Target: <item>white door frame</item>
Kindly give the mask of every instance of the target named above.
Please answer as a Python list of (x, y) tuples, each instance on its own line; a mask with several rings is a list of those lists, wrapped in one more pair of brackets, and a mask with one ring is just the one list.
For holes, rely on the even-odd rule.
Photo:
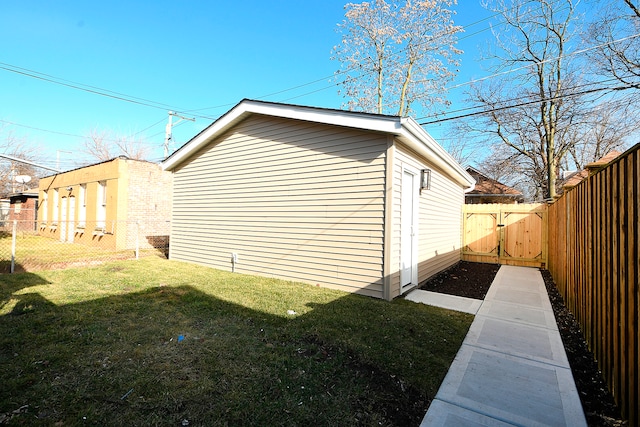
[(402, 176), (400, 221), (401, 225), (400, 264), (400, 278), (401, 294), (412, 288), (418, 285), (418, 247), (419, 225), (419, 188), (420, 172), (416, 169), (408, 167), (403, 167)]

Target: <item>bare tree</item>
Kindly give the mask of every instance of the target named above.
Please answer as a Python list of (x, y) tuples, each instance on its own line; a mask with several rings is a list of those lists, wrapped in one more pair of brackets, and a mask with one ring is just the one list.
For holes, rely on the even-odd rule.
[(472, 164), (474, 160), (481, 156), (481, 143), (466, 136), (470, 133), (467, 123), (463, 122), (457, 122), (452, 127), (448, 137), (438, 138), (438, 142), (460, 165), (467, 166)]
[(592, 106), (586, 109), (578, 111), (582, 117), (581, 121), (574, 120), (570, 126), (564, 126), (560, 140), (566, 141), (568, 156), (564, 159), (563, 170), (584, 170), (585, 165), (601, 158), (613, 150), (623, 151), (627, 145), (627, 140), (637, 131), (636, 114), (629, 110), (633, 108), (624, 98), (620, 101), (611, 101)]
[[(32, 178), (28, 185), (30, 187), (37, 187), (38, 177), (37, 179), (38, 172), (35, 167), (26, 163), (0, 158), (0, 196), (5, 197), (12, 193), (23, 190), (23, 186), (15, 181), (15, 177), (22, 175), (27, 175)], [(31, 161), (35, 160), (34, 154), (38, 152), (37, 148), (30, 146), (29, 141), (23, 137), (18, 137), (10, 130), (4, 129), (0, 129), (0, 153), (8, 155), (15, 158)]]
[(503, 148), (493, 152), (482, 165), (483, 169), (502, 166), (518, 172), (527, 179), (517, 187), (535, 199), (553, 198), (557, 192), (557, 180), (562, 170), (578, 170), (615, 149), (623, 149), (637, 127), (634, 101), (632, 97), (617, 97), (617, 87), (612, 87), (601, 81), (595, 81), (584, 55), (575, 55), (575, 51), (596, 51), (579, 45), (587, 26), (576, 12), (576, 0), (495, 0), (484, 5), (501, 16), (501, 22), (494, 31), (496, 51), (490, 57), (496, 65), (493, 70), (495, 78), (476, 84), (469, 93), (472, 103), (485, 111), (484, 115), (468, 123), (469, 128), (487, 145), (498, 144)]
[(96, 161), (106, 161), (122, 155), (128, 158), (138, 160), (145, 160), (149, 153), (149, 148), (143, 140), (114, 134), (113, 131), (92, 129), (85, 139), (83, 145), (83, 152)]
[(625, 0), (613, 2), (607, 1), (601, 9), (600, 15), (592, 24), (587, 36), (588, 40), (598, 46), (590, 55), (592, 62), (596, 67), (596, 72), (606, 76), (611, 76), (618, 81), (622, 89), (640, 89), (640, 9), (638, 5), (634, 5), (632, 0)]
[(556, 182), (559, 164), (569, 149), (563, 140), (560, 144), (557, 137), (566, 109), (570, 110), (569, 104), (579, 102), (574, 89), (580, 85), (579, 74), (574, 72), (564, 56), (572, 42), (573, 26), (576, 16), (574, 0), (516, 0), (506, 4), (504, 0), (496, 0), (486, 6), (501, 16), (505, 28), (499, 32), (495, 31), (497, 51), (493, 59), (498, 64), (494, 72), (515, 69), (521, 71), (504, 74), (490, 83), (476, 86), (471, 94), (472, 103), (488, 111), (482, 126), (512, 151), (529, 163), (530, 171), (544, 198), (554, 197), (556, 193)]
[(522, 192), (526, 200), (536, 200), (540, 198), (539, 174), (537, 171), (538, 167), (531, 158), (523, 158), (513, 151), (504, 150), (504, 146), (496, 145), (490, 146), (490, 153), (476, 166), (484, 174), (490, 178), (515, 188)]
[(470, 147), (470, 141), (462, 136), (461, 136), (450, 139), (439, 139), (439, 143), (459, 164), (464, 166), (469, 165), (476, 151)]
[(406, 1), (400, 5), (382, 0), (372, 0), (371, 2), (349, 3), (345, 6), (346, 18), (338, 27), (342, 35), (342, 42), (333, 49), (332, 59), (341, 62), (341, 67), (337, 74), (342, 87), (342, 94), (349, 99), (347, 105), (349, 109), (377, 113), (392, 113), (402, 117), (409, 114), (415, 104), (427, 109), (432, 109), (439, 105), (446, 105), (445, 86), (456, 74), (452, 69), (458, 66), (456, 55), (462, 52), (455, 48), (456, 35), (463, 28), (452, 23), (453, 11), (448, 8), (456, 4), (456, 0)]

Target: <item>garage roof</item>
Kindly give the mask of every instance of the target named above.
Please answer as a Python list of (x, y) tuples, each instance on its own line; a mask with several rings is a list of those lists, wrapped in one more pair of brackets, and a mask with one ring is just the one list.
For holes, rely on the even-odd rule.
[(450, 178), (466, 189), (472, 189), (475, 183), (474, 179), (412, 118), (356, 112), (260, 101), (245, 99), (230, 110), (173, 153), (162, 162), (163, 170), (172, 170), (176, 168), (192, 156), (196, 152), (243, 120), (252, 115), (261, 115), (292, 119), (388, 134), (396, 137), (410, 148), (427, 159), (443, 171), (448, 174)]

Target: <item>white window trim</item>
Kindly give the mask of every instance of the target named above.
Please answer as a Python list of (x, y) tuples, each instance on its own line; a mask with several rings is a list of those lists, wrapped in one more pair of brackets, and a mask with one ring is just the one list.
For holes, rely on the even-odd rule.
[(106, 228), (106, 216), (107, 194), (107, 181), (99, 181), (97, 189), (97, 205), (96, 220), (96, 224), (95, 231), (103, 230), (103, 233)]

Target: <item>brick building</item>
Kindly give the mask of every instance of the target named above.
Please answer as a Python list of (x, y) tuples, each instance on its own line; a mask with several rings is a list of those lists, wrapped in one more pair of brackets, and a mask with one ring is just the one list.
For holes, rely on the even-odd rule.
[(18, 231), (37, 231), (37, 226), (36, 215), (38, 204), (38, 189), (29, 189), (24, 191), (11, 194), (6, 201), (6, 212), (0, 213), (0, 220), (6, 223), (4, 228), (11, 228), (13, 220), (17, 221), (16, 226)]
[(38, 221), (40, 234), (67, 242), (80, 243), (118, 250), (135, 248), (137, 243), (141, 248), (164, 247), (168, 241), (172, 200), (172, 173), (164, 171), (155, 163), (119, 157), (111, 160), (42, 178), (39, 183), (39, 198)]

